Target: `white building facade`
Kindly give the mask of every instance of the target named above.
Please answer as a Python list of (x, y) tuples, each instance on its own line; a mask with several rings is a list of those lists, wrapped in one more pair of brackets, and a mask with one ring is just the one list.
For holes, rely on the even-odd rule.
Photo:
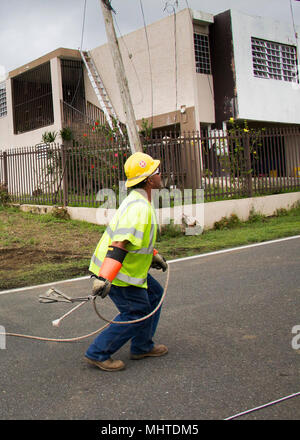
[(237, 119), (259, 122), (265, 124), (300, 124), (300, 98), (298, 41), (295, 35), (292, 24), (284, 23), (267, 18), (250, 16), (236, 11), (230, 10), (214, 17), (215, 23), (212, 32), (214, 39), (212, 47), (214, 67), (213, 69), (216, 105), (216, 120), (220, 124), (231, 116)]

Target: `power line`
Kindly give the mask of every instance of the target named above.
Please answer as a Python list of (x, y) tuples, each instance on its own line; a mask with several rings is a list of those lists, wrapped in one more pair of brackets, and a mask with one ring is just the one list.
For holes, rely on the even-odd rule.
[[(81, 42), (80, 46), (80, 50), (82, 50), (84, 34), (85, 25), (86, 13), (87, 0), (84, 0), (83, 18), (82, 23)], [(82, 73), (83, 73), (82, 69), (81, 69), (77, 85), (71, 102), (70, 105), (73, 106), (74, 101), (77, 94), (78, 89), (82, 78)]]
[[(214, 93), (212, 89), (212, 86), (210, 82), (209, 74), (206, 74), (208, 82), (211, 95), (214, 102), (215, 103)], [(190, 6), (189, 5), (188, 0), (185, 0), (186, 5), (189, 11), (189, 13), (192, 25), (193, 27), (193, 17)]]
[(298, 33), (297, 33), (295, 24), (294, 13), (292, 4), (292, 0), (290, 0), (290, 5), (292, 20), (293, 28), (296, 40), (296, 45), (297, 43), (298, 37)]
[(80, 48), (82, 51), (83, 42), (84, 32), (85, 24), (86, 8), (87, 0), (85, 0), (84, 5), (83, 19), (82, 26), (81, 41)]
[(144, 10), (143, 7), (142, 0), (140, 0), (140, 6), (142, 14), (144, 26), (145, 34), (147, 45), (148, 56), (150, 73), (151, 93), (151, 122), (153, 125), (153, 111), (154, 113), (153, 106), (153, 86), (152, 71), (151, 62), (150, 47), (147, 29), (145, 18)]
[(165, 4), (164, 11), (170, 8), (173, 10), (174, 26), (174, 43), (175, 63), (175, 120), (175, 124), (177, 121), (177, 116), (178, 96), (178, 71), (177, 50), (177, 26), (176, 11), (175, 7), (178, 7), (178, 2), (177, 0), (173, 3), (175, 4), (169, 4), (171, 3), (167, 1)]
[[(292, 0), (290, 0), (290, 6), (292, 21), (293, 28), (295, 37), (296, 51), (296, 62), (298, 65), (299, 67), (299, 53), (298, 38), (298, 34), (296, 29), (294, 16), (294, 12), (292, 4)], [(295, 71), (297, 79), (297, 83), (298, 81), (299, 69), (300, 68), (295, 66)]]
[(134, 64), (132, 53), (131, 54), (124, 38), (122, 34), (116, 18), (116, 16), (114, 16), (114, 21), (119, 33), (121, 39), (126, 49), (128, 54), (128, 58), (129, 58), (132, 64), (138, 83), (140, 91), (141, 96), (141, 100), (134, 104), (139, 104), (143, 101), (144, 97), (140, 79), (135, 66), (135, 62)]

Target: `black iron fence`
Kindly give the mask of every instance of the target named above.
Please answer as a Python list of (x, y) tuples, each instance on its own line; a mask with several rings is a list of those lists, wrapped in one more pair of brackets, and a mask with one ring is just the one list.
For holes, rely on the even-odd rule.
[[(225, 133), (221, 131), (194, 133), (186, 133), (179, 137), (169, 133), (141, 139), (144, 151), (152, 156), (161, 160), (162, 179), (164, 187), (184, 189), (204, 189), (205, 201), (254, 196), (300, 190), (300, 128), (285, 128), (256, 131), (238, 130)], [(90, 137), (81, 143), (71, 141), (61, 144), (42, 144), (26, 148), (17, 148), (0, 152), (0, 182), (7, 187), (12, 201), (17, 203), (54, 204), (74, 206), (99, 206), (99, 190), (112, 189), (117, 195), (120, 188), (120, 182), (125, 181), (124, 164), (131, 153), (128, 142), (123, 138), (105, 138), (100, 142), (96, 142)]]

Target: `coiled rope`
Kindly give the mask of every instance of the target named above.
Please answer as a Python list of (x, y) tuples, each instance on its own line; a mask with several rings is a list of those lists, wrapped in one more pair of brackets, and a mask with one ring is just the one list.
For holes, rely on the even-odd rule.
[(97, 334), (102, 331), (111, 324), (133, 324), (141, 322), (153, 316), (156, 312), (161, 306), (165, 298), (168, 287), (169, 279), (169, 266), (168, 266), (163, 294), (158, 304), (152, 312), (145, 316), (141, 318), (135, 320), (129, 321), (118, 321), (110, 320), (102, 316), (97, 308), (96, 303), (97, 296), (88, 297), (88, 299), (91, 299), (95, 311), (99, 318), (107, 322), (107, 324), (92, 332), (88, 334), (76, 337), (70, 338), (50, 338), (38, 336), (29, 335), (7, 332), (0, 333), (0, 335), (29, 339), (47, 342), (76, 342), (88, 338)]

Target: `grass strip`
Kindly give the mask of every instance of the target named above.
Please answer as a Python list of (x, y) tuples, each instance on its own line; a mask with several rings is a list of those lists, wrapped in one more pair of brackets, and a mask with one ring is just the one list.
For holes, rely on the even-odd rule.
[[(0, 208), (0, 290), (10, 289), (52, 282), (89, 275), (88, 269), (91, 256), (105, 228), (85, 222), (56, 218), (49, 214), (42, 215), (25, 213), (13, 208)], [(248, 221), (244, 222), (233, 216), (228, 219), (223, 219), (215, 226), (219, 229), (211, 229), (198, 236), (186, 236), (174, 226), (169, 225), (162, 230), (156, 246), (160, 253), (168, 260), (210, 252), (217, 250), (266, 241), (300, 234), (300, 207), (288, 211), (280, 209), (274, 217), (266, 217), (255, 214), (251, 215)]]

